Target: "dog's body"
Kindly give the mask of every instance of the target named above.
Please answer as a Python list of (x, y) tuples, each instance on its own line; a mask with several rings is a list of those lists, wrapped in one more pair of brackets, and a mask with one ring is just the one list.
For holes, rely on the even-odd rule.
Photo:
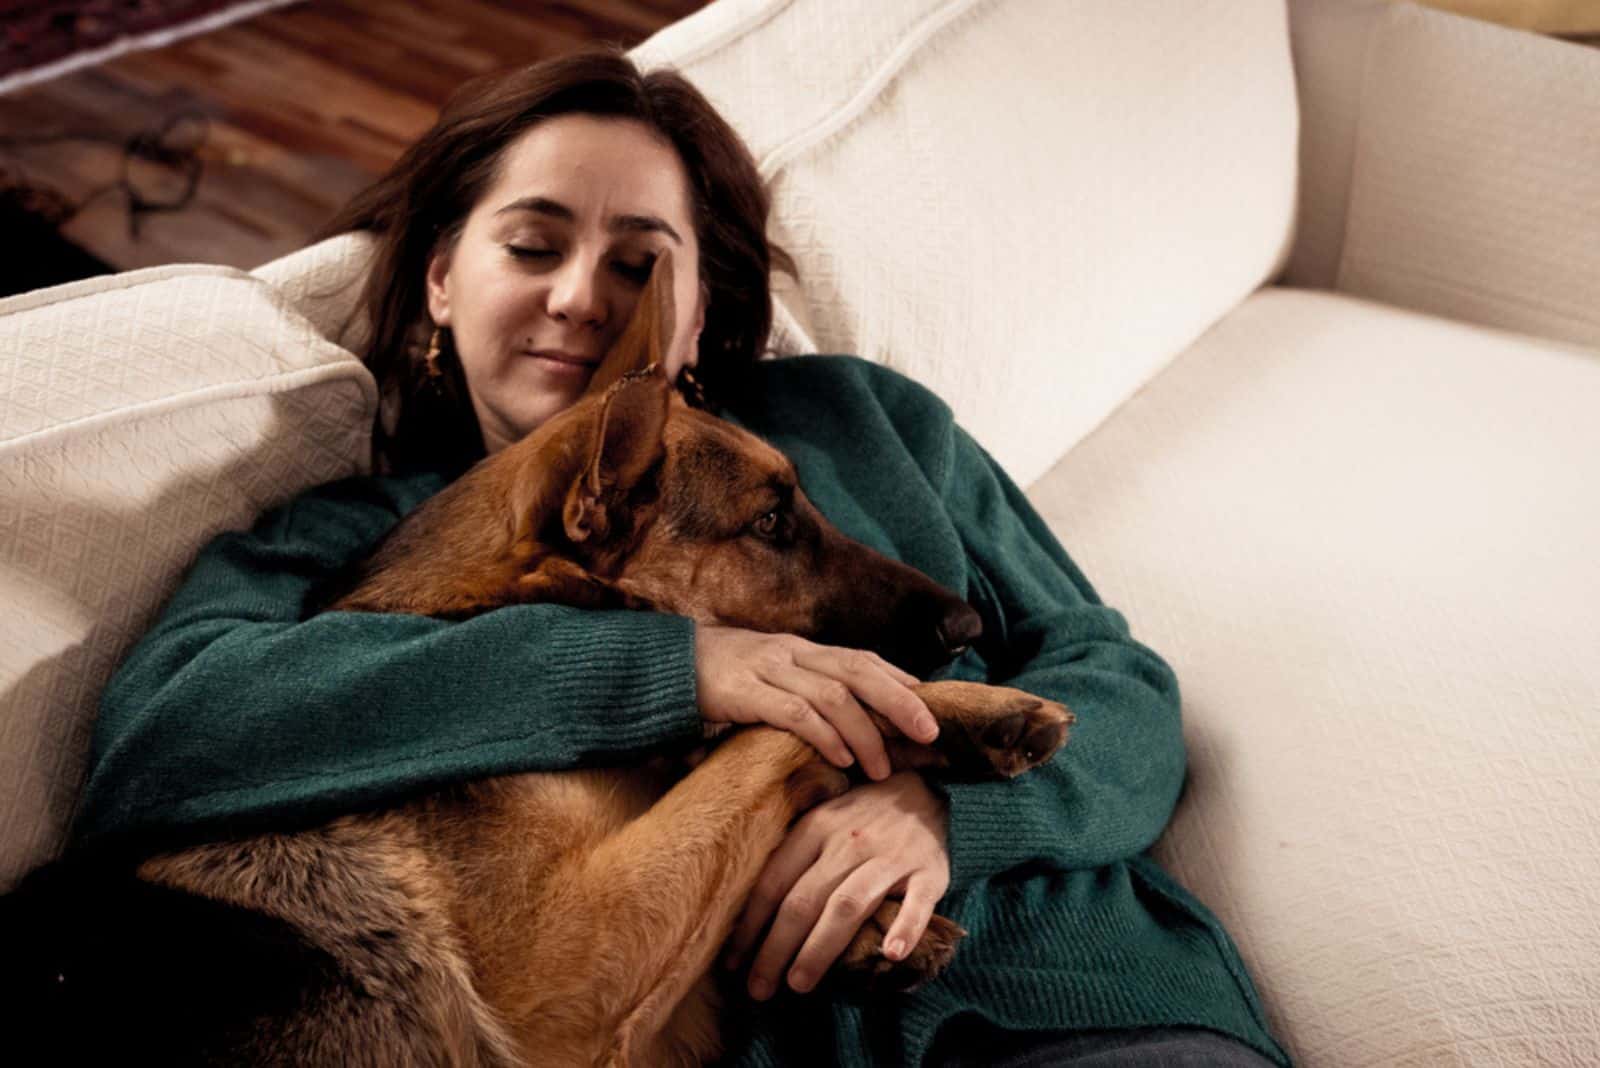
[[(798, 814), (847, 788), (848, 780), (795, 735), (766, 727), (735, 732), (682, 779), (648, 768), (519, 775), (455, 787), (381, 812), (348, 816), (314, 831), (221, 842), (144, 860), (137, 875), (148, 883), (279, 919), (296, 933), (301, 990), (232, 1016), (231, 1032), (190, 1055), (227, 1062), (374, 1064), (694, 1064), (720, 1051), (711, 964), (769, 855)], [(471, 471), (400, 524), (330, 608), (463, 617), (516, 601), (636, 607), (874, 650), (920, 674), (948, 658), (978, 630), (972, 609), (918, 573), (839, 535), (803, 497), (788, 461), (758, 439), (682, 402), (660, 373), (620, 374), (654, 359), (671, 326), (659, 267), (634, 322), (587, 398)], [(916, 688), (942, 727), (934, 748), (912, 744), (880, 718), (895, 767), (950, 767), (966, 775), (1010, 776), (1046, 760), (1063, 741), (1072, 716), (1059, 705), (1001, 687), (943, 681)], [(890, 963), (879, 948), (897, 907), (891, 901), (864, 927), (835, 970), (900, 988), (935, 974), (949, 958), (960, 930), (938, 917), (906, 962)]]

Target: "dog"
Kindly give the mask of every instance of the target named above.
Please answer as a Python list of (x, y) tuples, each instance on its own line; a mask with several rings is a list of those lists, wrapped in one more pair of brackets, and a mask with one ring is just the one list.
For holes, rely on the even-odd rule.
[[(383, 810), (344, 816), (314, 830), (217, 841), (139, 860), (136, 869), (71, 861), (37, 873), (6, 904), (16, 960), (7, 1002), (59, 1027), (54, 1053), (78, 1041), (125, 1057), (144, 1043), (158, 1063), (444, 1065), (694, 1065), (720, 1054), (719, 995), (710, 968), (767, 859), (798, 815), (847, 789), (851, 780), (795, 735), (770, 727), (734, 730), (687, 773), (656, 766), (515, 775), (455, 786)], [(534, 602), (657, 611), (875, 651), (919, 676), (950, 660), (982, 630), (970, 606), (920, 573), (843, 536), (806, 500), (789, 461), (757, 437), (687, 403), (660, 370), (663, 345), (672, 334), (670, 256), (660, 258), (625, 332), (598, 369), (587, 395), (516, 444), (481, 462), (406, 518), (350, 576), (326, 610), (404, 612), (462, 619), (506, 604)], [(893, 766), (999, 779), (1047, 761), (1064, 742), (1073, 715), (1059, 704), (1004, 687), (942, 680), (914, 688), (941, 726), (936, 743), (916, 745), (877, 714)], [(907, 959), (892, 963), (880, 950), (899, 905), (890, 900), (862, 928), (831, 976), (869, 989), (906, 989), (939, 973), (964, 932), (938, 915)], [(18, 918), (46, 902), (73, 935)]]

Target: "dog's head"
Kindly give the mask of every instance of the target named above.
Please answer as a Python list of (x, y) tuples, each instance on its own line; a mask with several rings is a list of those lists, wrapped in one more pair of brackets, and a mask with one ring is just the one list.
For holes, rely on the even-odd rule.
[(647, 608), (685, 615), (698, 621), (795, 634), (832, 644), (873, 649), (910, 671), (925, 674), (965, 648), (982, 629), (977, 615), (966, 603), (918, 572), (842, 535), (807, 499), (787, 458), (754, 435), (687, 404), (661, 371), (662, 346), (672, 333), (670, 257), (660, 259), (627, 331), (600, 367), (586, 396), (521, 441), (481, 463), (403, 522), (370, 561), (359, 586), (334, 607), (461, 616), (509, 603), (552, 602), (597, 607)]

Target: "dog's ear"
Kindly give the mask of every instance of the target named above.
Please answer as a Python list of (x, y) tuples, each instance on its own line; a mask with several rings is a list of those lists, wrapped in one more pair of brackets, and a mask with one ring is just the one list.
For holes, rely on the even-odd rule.
[(586, 464), (588, 432), (584, 430), (578, 434), (557, 434), (543, 440), (537, 449), (531, 448), (532, 440), (526, 440), (511, 447), (521, 455), (518, 464), (508, 481), (506, 519), (511, 551), (525, 553), (537, 545), (548, 526), (561, 512), (566, 494)]
[(568, 491), (563, 512), (564, 532), (573, 543), (603, 544), (614, 535), (626, 533), (631, 527), (630, 495), (663, 459), (665, 451), (665, 432), (671, 400), (671, 387), (659, 367), (647, 372), (633, 374), (617, 383), (604, 399), (593, 427), (587, 462)]
[(663, 249), (655, 259), (650, 276), (637, 302), (627, 327), (593, 373), (584, 395), (604, 393), (629, 374), (664, 364), (675, 326), (675, 312), (673, 294), (673, 259), (670, 250)]

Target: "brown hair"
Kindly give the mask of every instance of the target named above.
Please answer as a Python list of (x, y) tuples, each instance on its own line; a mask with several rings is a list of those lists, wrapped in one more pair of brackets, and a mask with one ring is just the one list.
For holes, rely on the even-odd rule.
[(443, 376), (427, 377), (423, 356), (433, 327), (426, 311), (425, 269), (436, 249), (457, 239), (468, 214), (493, 181), (502, 150), (534, 125), (556, 115), (578, 113), (638, 120), (659, 133), (677, 150), (689, 177), (693, 219), (700, 248), (700, 280), (708, 298), (695, 375), (714, 402), (732, 371), (758, 357), (771, 327), (770, 267), (795, 273), (792, 258), (765, 238), (770, 199), (746, 145), (697, 89), (673, 70), (642, 71), (619, 50), (596, 50), (558, 58), (474, 79), (452, 95), (434, 126), (412, 145), (384, 177), (354, 198), (324, 229), (324, 235), (364, 229), (378, 234), (378, 246), (361, 300), (373, 328), (362, 358), (377, 379), (384, 402), (375, 432), (375, 452), (386, 463), (465, 463), (482, 456), (483, 444), (458, 360), (448, 344), (439, 355)]

